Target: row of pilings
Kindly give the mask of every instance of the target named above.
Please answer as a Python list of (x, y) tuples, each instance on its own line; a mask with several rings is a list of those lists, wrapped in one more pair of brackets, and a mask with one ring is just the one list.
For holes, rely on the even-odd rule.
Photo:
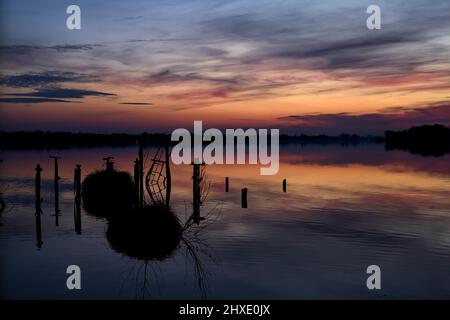
[[(42, 237), (41, 216), (43, 213), (42, 207), (41, 186), (41, 174), (43, 170), (41, 166), (38, 163), (35, 169), (35, 208), (36, 230), (36, 235), (37, 247), (39, 248), (43, 245)], [(81, 234), (82, 227), (81, 220), (81, 165), (76, 165), (74, 172), (74, 221), (75, 231), (77, 234)], [(61, 215), (59, 200), (59, 179), (60, 181), (59, 172), (58, 161), (61, 157), (51, 156), (54, 160), (54, 185), (55, 207), (55, 223), (57, 227), (59, 224), (59, 218)]]
[[(140, 158), (135, 160), (134, 173), (134, 181), (135, 185), (138, 190), (135, 194), (135, 207), (142, 207), (144, 202), (143, 181), (143, 156), (140, 148), (139, 157)], [(75, 225), (78, 226), (75, 230), (81, 230), (81, 222), (79, 218), (81, 209), (81, 165), (76, 165), (74, 172), (75, 215)], [(200, 193), (202, 177), (200, 175), (200, 166), (204, 164), (193, 164), (193, 196), (194, 216), (197, 208), (201, 207)], [(62, 158), (55, 156), (50, 156), (50, 158), (54, 159), (54, 184), (55, 206), (55, 218), (56, 224), (58, 227), (59, 216), (61, 215), (59, 205), (59, 175), (58, 160)], [(42, 168), (37, 164), (36, 171), (36, 216), (39, 217), (38, 211), (42, 214), (41, 206), (40, 185)], [(241, 204), (242, 208), (248, 208), (248, 188), (241, 188)], [(106, 170), (112, 170), (113, 166), (112, 157), (107, 157), (102, 160), (106, 160)], [(225, 192), (230, 192), (229, 181), (230, 181), (229, 177), (225, 177)], [(287, 191), (287, 184), (286, 179), (283, 179), (282, 184), (283, 193)]]
[[(143, 157), (143, 149), (140, 145), (139, 152), (139, 158), (135, 159), (134, 170), (134, 183), (136, 191), (134, 198), (134, 206), (137, 208), (142, 208), (144, 204)], [(201, 192), (201, 184), (204, 176), (201, 173), (201, 169), (204, 164), (193, 164), (193, 212), (194, 222), (198, 223), (205, 218), (200, 217), (200, 206), (202, 205)], [(42, 210), (41, 185), (41, 176), (42, 168), (38, 163), (35, 170), (35, 208), (36, 224), (37, 246), (41, 247), (43, 243), (42, 238), (41, 220)], [(81, 220), (81, 191), (82, 187), (81, 170), (81, 165), (76, 165), (74, 172), (74, 224), (76, 233), (81, 234), (82, 227)], [(61, 213), (59, 201), (59, 161), (62, 157), (50, 156), (54, 161), (54, 188), (55, 204), (54, 213), (56, 226), (58, 226)], [(241, 188), (241, 208), (248, 208), (248, 188)], [(113, 157), (105, 157), (106, 165), (106, 170), (113, 170)], [(230, 192), (230, 181), (229, 177), (225, 177), (225, 192)], [(285, 178), (282, 182), (282, 188), (283, 192), (287, 192), (287, 183)]]

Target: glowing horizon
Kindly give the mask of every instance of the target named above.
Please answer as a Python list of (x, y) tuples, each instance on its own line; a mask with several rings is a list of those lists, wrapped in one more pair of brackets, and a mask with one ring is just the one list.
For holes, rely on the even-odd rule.
[(400, 129), (414, 125), (438, 123), (450, 126), (450, 39), (448, 32), (450, 25), (450, 3), (429, 4), (424, 0), (409, 1), (407, 6), (386, 1), (377, 1), (382, 9), (382, 30), (368, 30), (365, 26), (367, 1), (346, 1), (344, 6), (332, 1), (313, 3), (306, 1), (258, 1), (258, 6), (247, 0), (235, 1), (174, 1), (167, 5), (161, 1), (124, 3), (120, 1), (109, 1), (100, 6), (84, 1), (76, 1), (82, 9), (82, 30), (70, 31), (65, 28), (65, 3), (47, 0), (38, 3), (31, 1), (2, 1), (3, 36), (0, 41), (1, 90), (0, 109), (3, 130), (60, 130), (106, 132), (165, 132), (180, 127), (191, 128), (193, 120), (202, 120), (206, 127), (281, 127), (281, 133), (343, 133), (378, 134), (387, 129)]

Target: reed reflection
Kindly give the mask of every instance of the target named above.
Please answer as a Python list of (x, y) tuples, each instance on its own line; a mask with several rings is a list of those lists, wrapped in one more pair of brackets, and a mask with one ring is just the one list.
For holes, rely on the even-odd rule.
[[(88, 174), (81, 184), (81, 197), (85, 211), (90, 215), (105, 219), (107, 226), (105, 234), (110, 247), (115, 251), (141, 263), (140, 267), (131, 267), (130, 272), (136, 272), (135, 278), (142, 278), (142, 286), (138, 280), (136, 290), (141, 293), (135, 296), (143, 298), (150, 294), (149, 276), (147, 271), (152, 270), (156, 276), (154, 265), (174, 256), (177, 250), (185, 250), (185, 257), (193, 266), (195, 281), (203, 298), (207, 295), (207, 281), (206, 272), (201, 260), (201, 256), (209, 251), (199, 236), (199, 224), (207, 218), (200, 215), (200, 208), (207, 197), (210, 184), (207, 178), (205, 165), (193, 165), (193, 196), (192, 211), (188, 218), (183, 222), (172, 210), (169, 202), (171, 189), (170, 167), (168, 147), (159, 148), (154, 156), (145, 180), (147, 196), (143, 194), (144, 190), (140, 185), (144, 175), (143, 165), (141, 170), (139, 161), (143, 161), (143, 149), (139, 147), (139, 156), (135, 163), (135, 177), (133, 178), (126, 172), (115, 169), (111, 157), (105, 157), (105, 168)], [(75, 173), (75, 181), (79, 180), (80, 174)], [(209, 252), (207, 256), (212, 257)]]

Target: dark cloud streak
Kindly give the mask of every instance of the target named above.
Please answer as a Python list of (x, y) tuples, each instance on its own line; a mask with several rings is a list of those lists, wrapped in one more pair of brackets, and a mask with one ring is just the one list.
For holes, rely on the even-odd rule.
[(76, 73), (72, 72), (48, 71), (38, 73), (34, 72), (12, 75), (4, 75), (0, 76), (0, 85), (10, 87), (24, 87), (22, 88), (34, 87), (50, 85), (65, 82), (91, 82), (97, 79), (93, 77), (85, 74)]
[(26, 93), (12, 93), (6, 94), (10, 96), (29, 97), (38, 97), (54, 99), (79, 99), (83, 98), (87, 96), (117, 96), (114, 94), (91, 90), (76, 89), (60, 88), (39, 88), (32, 92)]
[(32, 103), (46, 103), (51, 102), (66, 103), (70, 103), (71, 101), (59, 99), (41, 98), (0, 98), (0, 103), (11, 103), (15, 104)]
[(123, 105), (128, 105), (143, 106), (151, 106), (154, 104), (150, 103), (134, 102), (122, 102), (124, 103), (119, 103)]
[(156, 83), (157, 84), (161, 83), (182, 82), (201, 81), (205, 82), (220, 83), (226, 83), (231, 84), (240, 82), (238, 78), (231, 77), (227, 78), (223, 77), (217, 78), (213, 77), (205, 76), (195, 72), (181, 74), (172, 72), (171, 70), (163, 70), (163, 71), (156, 73), (142, 79), (142, 81), (148, 84)]
[[(426, 106), (415, 108), (388, 108), (377, 113), (359, 114), (344, 113), (328, 114), (315, 114), (293, 115), (277, 118), (277, 119), (285, 122), (287, 130), (296, 128), (300, 128), (313, 133), (321, 133), (325, 130), (335, 133), (341, 133), (344, 128), (351, 128), (354, 132), (377, 133), (381, 133), (385, 130), (404, 129), (415, 125), (432, 124), (439, 123), (450, 127), (450, 102), (442, 102)], [(294, 125), (289, 124), (290, 121)]]
[(34, 50), (54, 50), (58, 52), (81, 51), (86, 51), (91, 50), (95, 47), (102, 46), (99, 44), (76, 44), (72, 45), (64, 45), (46, 46), (24, 45), (12, 45), (0, 46), (0, 53), (24, 54), (30, 53)]

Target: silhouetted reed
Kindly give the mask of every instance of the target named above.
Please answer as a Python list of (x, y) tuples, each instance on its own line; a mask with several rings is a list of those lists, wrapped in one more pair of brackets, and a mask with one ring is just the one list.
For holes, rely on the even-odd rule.
[(134, 193), (134, 186), (133, 181), (129, 173), (123, 171), (119, 171), (114, 169), (102, 170), (96, 171), (90, 174), (83, 180), (82, 187), (82, 194), (83, 206), (87, 213), (100, 217), (108, 217), (123, 214), (125, 214), (130, 211), (133, 205)]

